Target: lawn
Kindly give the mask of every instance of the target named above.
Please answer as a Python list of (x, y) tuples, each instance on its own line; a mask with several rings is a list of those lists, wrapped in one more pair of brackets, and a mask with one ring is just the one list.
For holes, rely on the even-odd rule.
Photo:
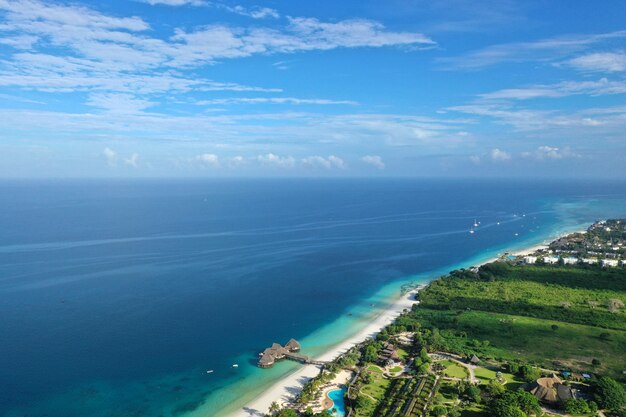
[(390, 373), (395, 373), (399, 372), (403, 370), (403, 367), (399, 366), (395, 366), (397, 367), (394, 367), (390, 369), (389, 370)]
[(496, 371), (481, 367), (476, 367), (474, 373), (475, 371), (475, 376), (483, 382), (488, 382), (492, 380), (496, 379)]
[(469, 374), (467, 370), (464, 366), (458, 364), (457, 362), (449, 360), (445, 360), (437, 363), (442, 364), (446, 368), (443, 375), (450, 377), (463, 379), (468, 378)]
[(382, 375), (383, 370), (379, 367), (375, 365), (369, 365), (367, 368), (367, 370), (372, 372), (381, 373)]

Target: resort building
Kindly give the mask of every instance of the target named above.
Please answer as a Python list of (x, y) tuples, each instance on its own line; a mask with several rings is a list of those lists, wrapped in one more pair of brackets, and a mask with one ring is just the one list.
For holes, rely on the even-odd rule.
[(295, 339), (291, 339), (284, 347), (277, 343), (273, 343), (271, 347), (267, 348), (260, 354), (260, 358), (258, 362), (258, 367), (267, 368), (273, 366), (276, 361), (283, 359), (287, 357), (291, 357), (300, 360), (306, 358), (299, 355), (293, 355), (294, 353), (299, 351), (301, 347), (299, 343)]
[(576, 391), (570, 387), (564, 384), (562, 380), (554, 374), (550, 377), (546, 377), (538, 379), (527, 387), (527, 390), (537, 398), (542, 403), (550, 405), (555, 405), (564, 403), (566, 400), (576, 398)]
[(566, 257), (568, 258), (563, 258), (563, 261), (565, 265), (574, 265), (578, 264), (578, 259), (574, 257)]
[(294, 339), (292, 338), (285, 346), (285, 348), (291, 352), (296, 352), (300, 351), (301, 347), (299, 343)]
[(537, 260), (537, 257), (535, 256), (525, 256), (523, 259), (524, 263), (527, 264), (535, 264)]
[(615, 267), (619, 266), (619, 261), (615, 259), (604, 259), (601, 261), (601, 265), (604, 267)]
[(387, 365), (391, 365), (392, 364), (400, 361), (400, 358), (394, 345), (390, 343), (385, 343), (380, 353), (379, 358), (381, 362)]
[(544, 257), (544, 262), (547, 264), (557, 264), (559, 260), (559, 258), (558, 257), (550, 256), (548, 257)]
[(598, 260), (594, 258), (586, 258), (582, 259), (582, 262), (589, 265), (594, 265), (598, 263)]
[(478, 365), (481, 361), (476, 355), (472, 355), (470, 359), (469, 360), (470, 363), (474, 365)]

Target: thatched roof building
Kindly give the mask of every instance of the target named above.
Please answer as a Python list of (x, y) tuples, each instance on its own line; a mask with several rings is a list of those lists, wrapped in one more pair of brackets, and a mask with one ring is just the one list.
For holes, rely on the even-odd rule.
[(474, 354), (474, 356), (473, 354), (469, 360), (469, 362), (475, 365), (479, 364), (481, 360)]
[(300, 351), (301, 346), (300, 345), (296, 340), (292, 338), (285, 346), (286, 349), (292, 352), (295, 352)]
[(273, 352), (271, 348), (266, 348), (265, 351), (261, 353), (261, 356), (258, 362), (258, 366), (263, 367), (265, 368), (270, 367), (275, 363), (276, 359)]
[(562, 380), (554, 374), (550, 377), (540, 378), (528, 386), (527, 390), (535, 396), (540, 402), (548, 404), (559, 404), (564, 402), (569, 399), (575, 398), (575, 390), (564, 384)]
[(267, 368), (272, 366), (276, 361), (283, 359), (288, 356), (293, 359), (297, 354), (290, 355), (291, 353), (296, 352), (300, 350), (300, 345), (295, 339), (291, 339), (284, 347), (277, 343), (273, 343), (271, 347), (267, 348), (260, 354), (260, 358), (258, 362), (259, 367)]

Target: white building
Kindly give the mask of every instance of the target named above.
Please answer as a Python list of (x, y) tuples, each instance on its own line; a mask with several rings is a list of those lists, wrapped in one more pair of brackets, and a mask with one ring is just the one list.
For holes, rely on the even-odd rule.
[(615, 267), (619, 266), (619, 261), (615, 259), (603, 259), (602, 262), (602, 266), (605, 267)]
[(563, 258), (564, 264), (569, 265), (574, 265), (578, 264), (578, 259), (573, 257), (569, 257), (567, 258)]
[(544, 258), (544, 262), (547, 264), (554, 264), (558, 263), (559, 259), (558, 257), (554, 257), (550, 256), (551, 257), (546, 257)]
[(537, 257), (535, 256), (525, 256), (523, 259), (524, 263), (527, 264), (532, 264), (536, 263), (537, 259)]
[(582, 259), (583, 263), (591, 265), (597, 264), (598, 262), (598, 260), (594, 258), (586, 258)]

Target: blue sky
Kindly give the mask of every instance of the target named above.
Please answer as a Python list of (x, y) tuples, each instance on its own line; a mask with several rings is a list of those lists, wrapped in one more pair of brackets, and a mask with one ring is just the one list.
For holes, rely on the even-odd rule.
[(624, 178), (626, 167), (626, 12), (622, 1), (554, 1), (390, 0), (302, 1), (118, 0), (106, 2), (70, 1), (0, 0), (0, 177), (427, 176), (567, 176)]

